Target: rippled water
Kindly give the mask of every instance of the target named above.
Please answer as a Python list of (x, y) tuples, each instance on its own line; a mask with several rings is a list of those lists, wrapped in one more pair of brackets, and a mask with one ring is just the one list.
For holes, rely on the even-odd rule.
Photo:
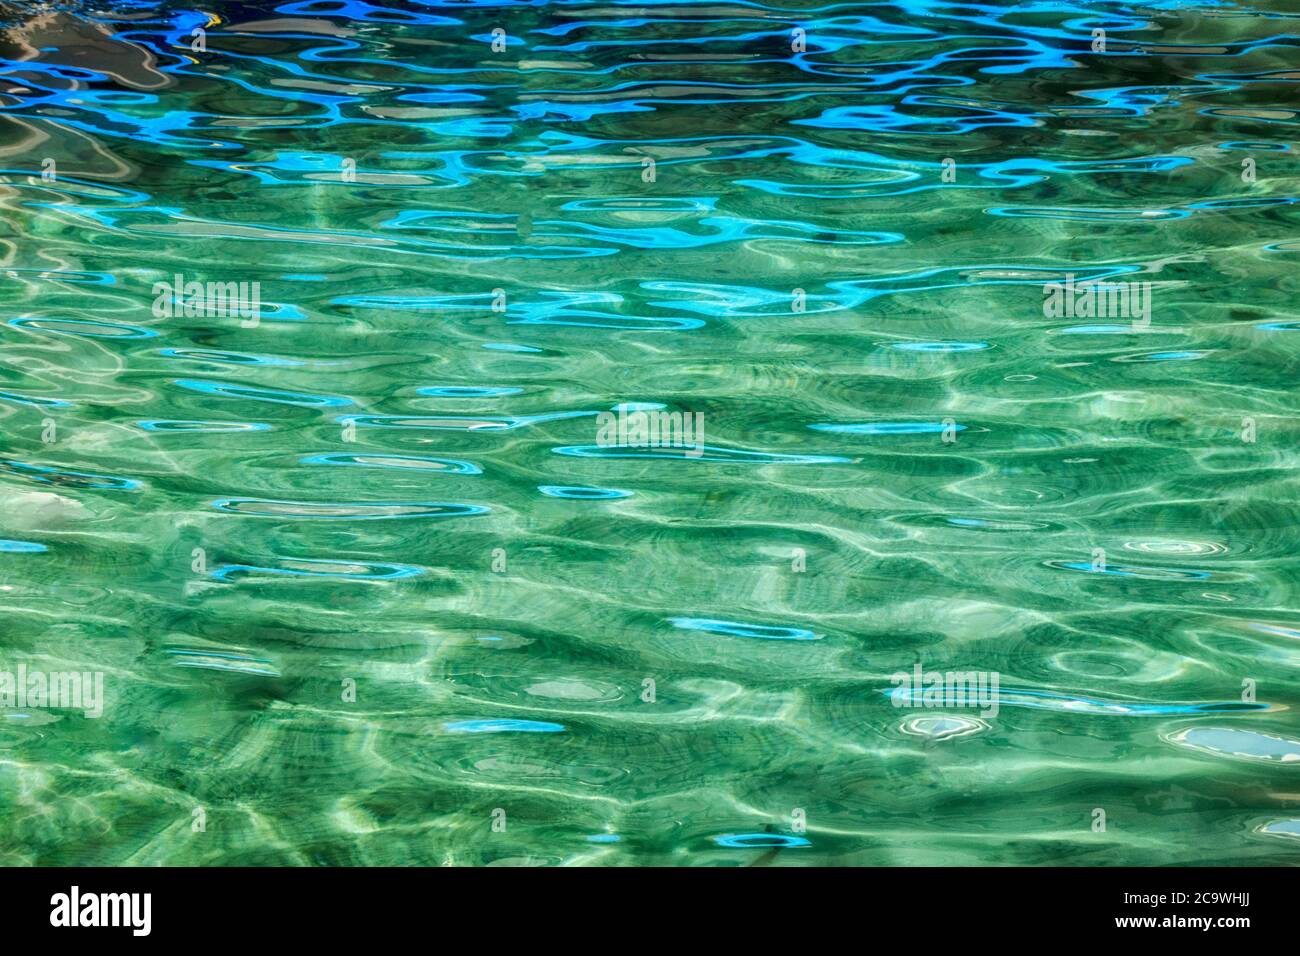
[[(0, 709), (0, 862), (50, 864), (653, 864), (1292, 863), (1300, 850), (1300, 610), (1297, 606), (1297, 96), (1300, 17), (1284, 3), (1012, 4), (748, 2), (306, 3), (112, 4), (94, 10), (0, 3), (0, 433), (0, 669), (103, 672), (107, 700), (99, 719), (69, 707)], [(703, 439), (691, 452), (600, 440), (598, 415), (621, 407), (702, 415)], [(938, 706), (896, 692), (890, 677), (917, 667), (998, 674), (998, 713)], [(1049, 314), (1043, 287), (1069, 277), (1146, 285), (1147, 317)], [(186, 309), (155, 285), (183, 281), (259, 284), (245, 315)]]

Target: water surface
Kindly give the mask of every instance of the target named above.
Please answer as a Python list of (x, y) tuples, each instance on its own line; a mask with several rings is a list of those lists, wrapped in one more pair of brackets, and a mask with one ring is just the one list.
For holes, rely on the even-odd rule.
[[(1296, 494), (1300, 244), (1296, 147), (1300, 15), (1275, 0), (1241, 3), (631, 2), (217, 2), (198, 9), (174, 3), (0, 4), (0, 668), (103, 672), (108, 701), (99, 719), (68, 708), (0, 709), (0, 864), (534, 865), (1291, 864), (1300, 805), (1300, 533)], [(896, 706), (890, 675), (924, 669), (998, 673), (999, 710)], [(602, 444), (597, 416), (622, 407), (703, 415), (698, 452)], [(1048, 315), (1043, 286), (1072, 281), (1148, 284), (1149, 316)], [(258, 283), (257, 308), (194, 315), (155, 287), (156, 283)]]

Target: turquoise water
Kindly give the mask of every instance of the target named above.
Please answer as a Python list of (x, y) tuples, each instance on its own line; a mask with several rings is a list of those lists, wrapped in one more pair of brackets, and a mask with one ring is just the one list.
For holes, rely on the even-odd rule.
[[(1292, 864), (1300, 851), (1300, 576), (1297, 510), (1298, 14), (1281, 3), (1022, 3), (375, 3), (111, 4), (111, 10), (0, 3), (0, 672), (102, 675), (103, 709), (0, 695), (0, 864), (540, 865)], [(917, 672), (980, 674), (981, 701), (926, 697)], [(640, 441), (647, 421), (671, 423), (680, 441)]]

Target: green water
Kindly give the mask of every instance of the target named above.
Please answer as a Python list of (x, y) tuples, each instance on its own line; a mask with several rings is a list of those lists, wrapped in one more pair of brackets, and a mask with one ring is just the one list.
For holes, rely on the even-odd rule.
[[(1300, 627), (1297, 504), (1297, 22), (1284, 5), (752, 4), (389, 5), (149, 5), (41, 18), (9, 8), (0, 54), (0, 671), (102, 672), (104, 711), (9, 704), (0, 710), (0, 864), (502, 865), (1291, 864), (1300, 852)], [(703, 451), (604, 444), (596, 414), (622, 408), (702, 415)], [(1068, 276), (1148, 285), (1149, 316), (1051, 316), (1043, 288)], [(998, 674), (998, 713), (891, 698), (892, 675), (922, 670)], [(180, 273), (186, 281), (260, 284), (257, 323), (235, 314), (166, 315), (154, 286)]]

